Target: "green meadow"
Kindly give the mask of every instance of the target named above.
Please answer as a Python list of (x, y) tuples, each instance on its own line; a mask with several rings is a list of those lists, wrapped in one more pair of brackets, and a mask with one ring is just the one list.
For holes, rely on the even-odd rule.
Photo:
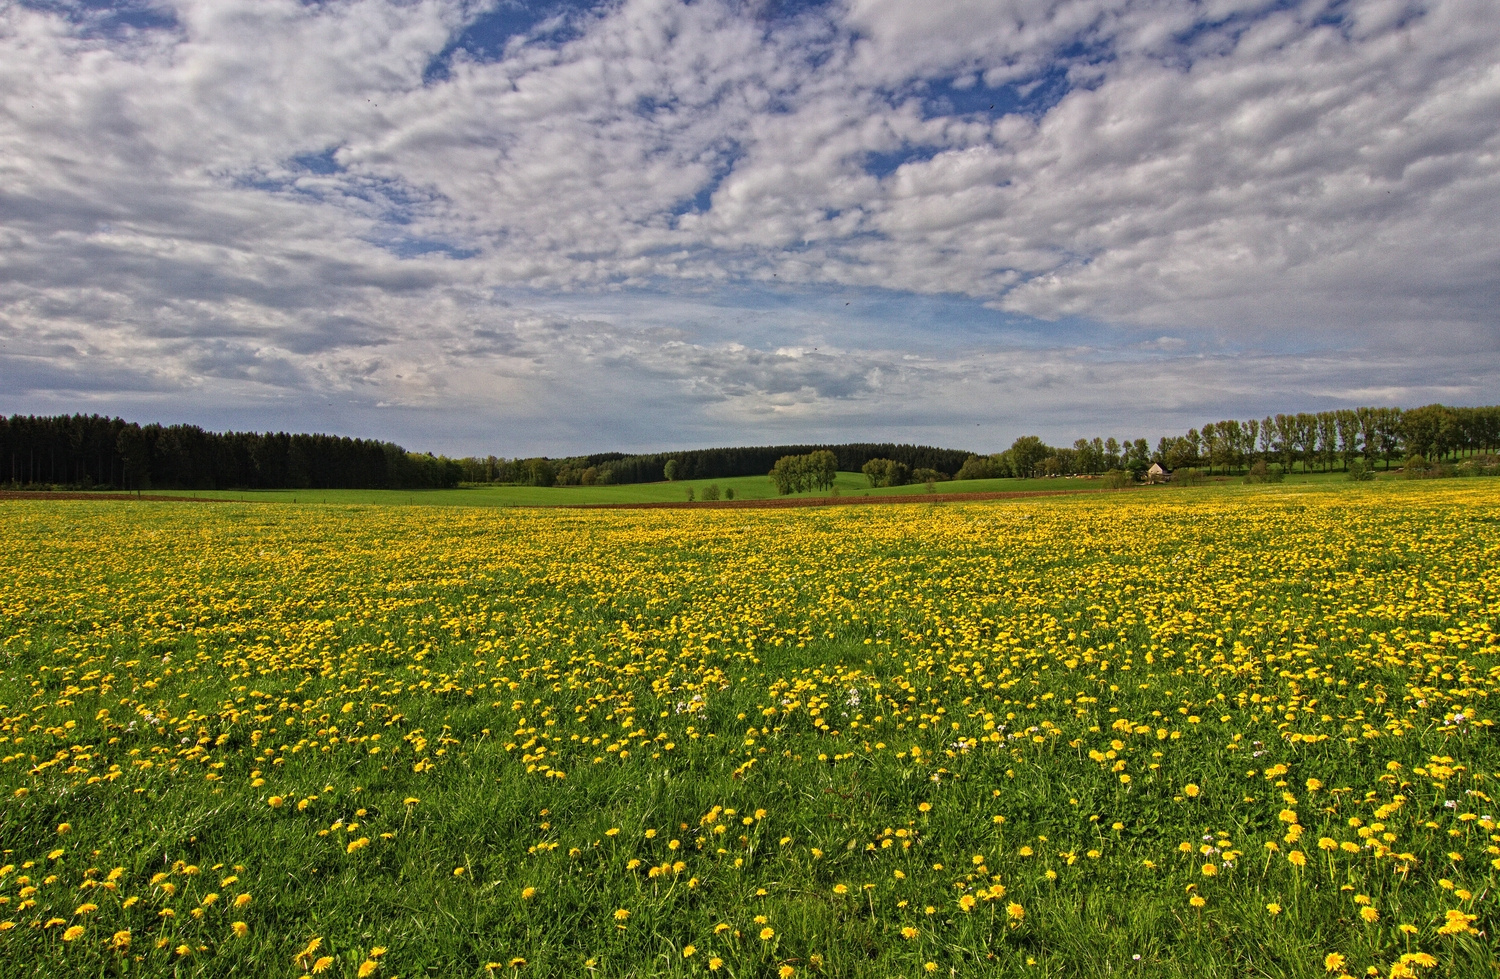
[(1189, 977), (1496, 976), (1499, 757), (1493, 722), (1500, 684), (1500, 497), (1489, 479), (1193, 488), (916, 506), (737, 510), (430, 509), (332, 500), (201, 506), (145, 501), (6, 501), (0, 536), (0, 976), (645, 977)]

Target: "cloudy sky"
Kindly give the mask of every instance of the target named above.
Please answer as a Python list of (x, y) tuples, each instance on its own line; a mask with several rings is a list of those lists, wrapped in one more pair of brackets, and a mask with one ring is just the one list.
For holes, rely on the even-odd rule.
[(1016, 437), (1151, 436), (1216, 419), (1361, 404), (1494, 403), (1500, 364), (1500, 26), (1493, 0), (228, 0), (0, 0), (0, 413), (100, 412), (224, 428), (316, 430), (388, 438), (422, 450), (506, 455), (811, 440), (895, 439), (995, 451)]

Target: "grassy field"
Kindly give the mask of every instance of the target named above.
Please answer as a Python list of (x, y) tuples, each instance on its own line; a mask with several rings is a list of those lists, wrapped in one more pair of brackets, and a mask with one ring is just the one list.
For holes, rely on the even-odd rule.
[(1499, 751), (1493, 722), (1500, 681), (1500, 495), (1493, 480), (1188, 489), (964, 504), (788, 510), (430, 510), (398, 506), (7, 501), (0, 513), (0, 977), (27, 976), (836, 976), (1496, 976)]
[[(686, 502), (686, 489), (693, 488), (695, 499), (702, 502), (704, 488), (714, 484), (722, 490), (733, 488), (737, 500), (782, 499), (766, 476), (741, 477), (609, 486), (537, 487), (504, 485), (475, 485), (449, 490), (262, 490), (160, 491), (169, 495), (248, 502), (504, 507), (509, 506), (554, 506)], [(933, 485), (937, 493), (1018, 492), (1099, 490), (1103, 484), (1096, 478), (1013, 479), (944, 481)], [(923, 495), (928, 492), (925, 484), (871, 488), (862, 473), (840, 472), (835, 485), (840, 498)], [(1282, 486), (1320, 485), (1344, 481), (1344, 473), (1313, 473), (1291, 475)], [(1224, 487), (1242, 485), (1242, 477), (1216, 477), (1209, 485)], [(821, 490), (792, 494), (792, 498), (824, 498), (831, 494)]]

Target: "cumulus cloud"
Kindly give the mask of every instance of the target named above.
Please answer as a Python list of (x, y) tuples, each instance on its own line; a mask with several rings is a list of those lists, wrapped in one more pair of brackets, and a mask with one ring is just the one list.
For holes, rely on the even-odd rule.
[[(131, 0), (114, 4), (7, 0), (0, 8), (0, 392), (8, 410), (131, 409), (249, 424), (266, 417), (408, 435), (454, 451), (597, 448), (616, 438), (635, 445), (902, 431), (988, 444), (1026, 428), (1058, 437), (1134, 411), (1145, 426), (1282, 402), (1483, 398), (1498, 355), (1495, 291), (1500, 272), (1500, 27), (1486, 0), (847, 0), (825, 3), (647, 0), (523, 7), (470, 0)], [(901, 322), (913, 308), (932, 314), (920, 329)]]

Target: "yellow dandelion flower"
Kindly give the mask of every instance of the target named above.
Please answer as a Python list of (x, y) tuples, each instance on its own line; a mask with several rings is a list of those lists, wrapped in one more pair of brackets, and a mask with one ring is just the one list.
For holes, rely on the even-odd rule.
[(1346, 961), (1345, 956), (1336, 952), (1331, 952), (1326, 955), (1323, 963), (1326, 971), (1331, 973), (1336, 972), (1342, 969)]
[(369, 959), (365, 959), (360, 965), (357, 971), (357, 975), (358, 979), (367, 979), (378, 970), (379, 965), (376, 961)]
[(768, 926), (761, 929), (759, 936), (761, 940), (769, 940), (774, 937), (775, 933), (771, 927)]
[(629, 910), (621, 908), (613, 912), (613, 917), (615, 921), (624, 922), (629, 918), (631, 913)]
[(1025, 910), (1021, 904), (1013, 902), (1007, 905), (1006, 913), (1008, 917), (1013, 920), (1019, 921), (1025, 918)]
[(242, 938), (247, 936), (249, 932), (249, 926), (243, 921), (235, 921), (231, 926), (234, 935), (238, 938)]
[(314, 974), (319, 974), (329, 969), (333, 964), (334, 960), (332, 956), (323, 956), (315, 961), (310, 971)]
[(1201, 790), (1199, 786), (1195, 784), (1189, 783), (1183, 789), (1184, 795), (1190, 798), (1197, 798), (1199, 795)]
[(682, 949), (682, 956), (685, 958), (690, 958), (697, 953), (696, 947), (691, 944), (687, 944)]
[(82, 936), (86, 930), (83, 925), (73, 925), (65, 930), (62, 937), (64, 941), (70, 942)]

